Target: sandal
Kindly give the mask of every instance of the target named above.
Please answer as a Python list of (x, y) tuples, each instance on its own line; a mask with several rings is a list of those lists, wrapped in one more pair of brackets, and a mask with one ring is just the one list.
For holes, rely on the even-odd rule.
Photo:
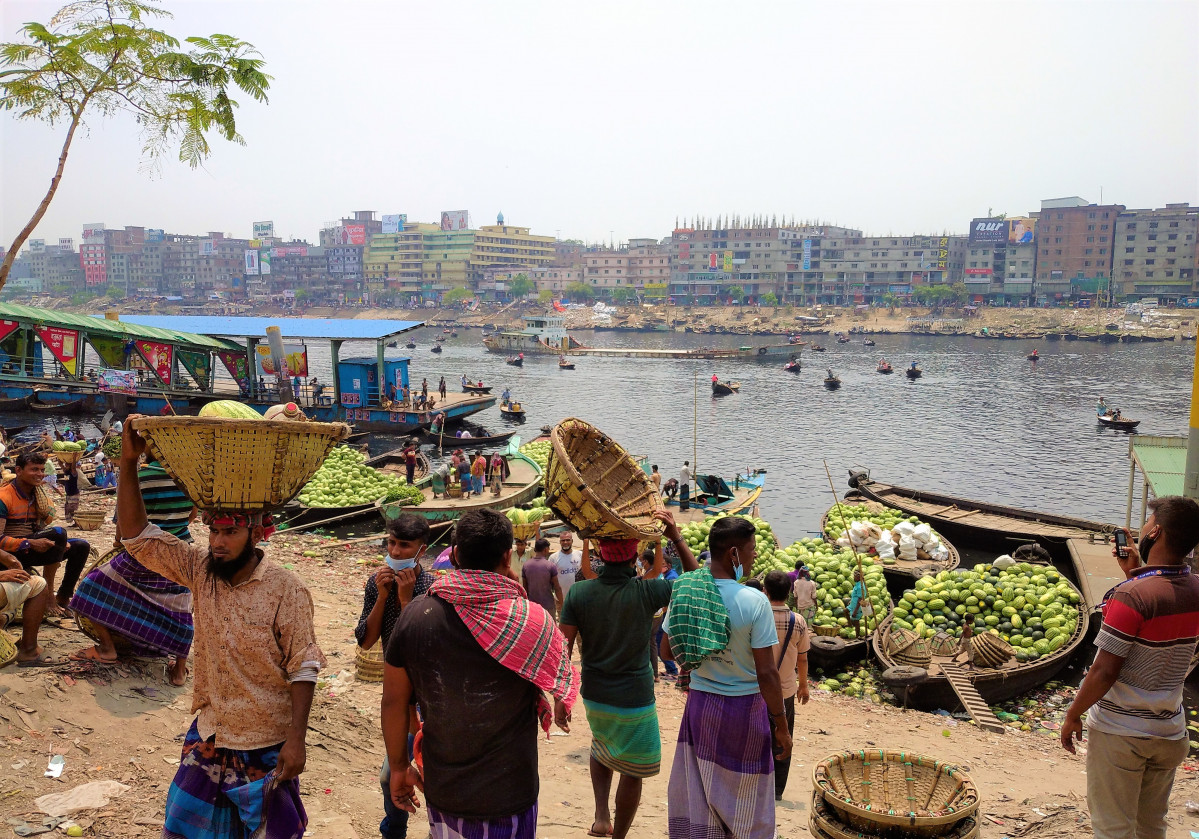
[(68, 657), (70, 661), (79, 662), (94, 662), (102, 664), (116, 664), (119, 658), (106, 659), (102, 657), (97, 648), (93, 645), (71, 654)]

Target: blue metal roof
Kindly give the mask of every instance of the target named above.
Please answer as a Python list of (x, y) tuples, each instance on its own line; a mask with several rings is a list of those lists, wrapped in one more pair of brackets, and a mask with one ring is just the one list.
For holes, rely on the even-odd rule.
[(166, 329), (191, 332), (203, 335), (237, 338), (265, 338), (267, 326), (277, 326), (285, 339), (381, 340), (421, 327), (425, 322), (416, 321), (357, 319), (285, 318), (222, 316), (165, 316), (121, 315), (122, 322)]

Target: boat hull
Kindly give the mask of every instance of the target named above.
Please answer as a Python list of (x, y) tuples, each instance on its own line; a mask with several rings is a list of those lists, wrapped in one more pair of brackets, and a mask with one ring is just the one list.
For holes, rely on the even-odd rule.
[[(404, 513), (412, 513), (422, 516), (432, 523), (456, 521), (465, 512), (484, 509), (505, 510), (529, 502), (540, 493), (543, 474), (539, 466), (523, 454), (510, 450), (509, 459), (518, 459), (531, 466), (535, 477), (512, 492), (505, 492), (498, 496), (492, 496), (489, 489), (485, 489), (483, 495), (449, 504), (444, 503), (434, 506), (390, 504), (381, 502), (377, 505), (378, 513), (386, 523)], [(432, 476), (417, 480), (416, 486), (427, 489), (432, 481)]]

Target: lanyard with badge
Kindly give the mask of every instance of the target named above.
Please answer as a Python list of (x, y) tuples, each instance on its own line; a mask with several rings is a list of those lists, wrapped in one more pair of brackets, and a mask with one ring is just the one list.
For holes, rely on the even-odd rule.
[(1127, 584), (1135, 581), (1152, 577), (1181, 577), (1191, 574), (1189, 566), (1165, 566), (1151, 568), (1115, 585), (1104, 595), (1100, 607), (1101, 613), (1105, 610), (1109, 600), (1118, 589)]

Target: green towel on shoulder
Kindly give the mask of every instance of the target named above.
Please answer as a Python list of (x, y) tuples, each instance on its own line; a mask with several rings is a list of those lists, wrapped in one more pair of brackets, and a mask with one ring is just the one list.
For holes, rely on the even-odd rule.
[(701, 568), (681, 575), (673, 584), (669, 609), (668, 630), (671, 646), (677, 661), (683, 666), (694, 669), (708, 656), (725, 649), (730, 639), (730, 619), (722, 598), (709, 569)]

